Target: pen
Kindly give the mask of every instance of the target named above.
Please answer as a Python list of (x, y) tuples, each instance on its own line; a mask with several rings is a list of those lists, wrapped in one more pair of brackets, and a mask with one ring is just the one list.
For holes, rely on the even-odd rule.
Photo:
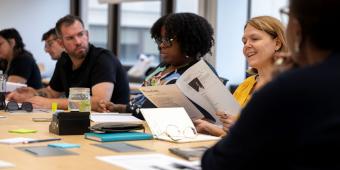
[(45, 142), (52, 141), (61, 140), (61, 138), (51, 138), (49, 139), (32, 140), (23, 142), (24, 144), (31, 143)]

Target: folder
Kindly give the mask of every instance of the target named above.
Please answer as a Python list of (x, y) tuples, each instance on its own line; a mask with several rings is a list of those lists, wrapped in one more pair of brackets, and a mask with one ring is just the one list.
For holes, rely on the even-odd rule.
[(121, 141), (140, 140), (148, 140), (153, 138), (154, 137), (150, 134), (145, 133), (141, 132), (118, 132), (116, 133), (86, 133), (84, 134), (86, 139), (88, 139), (96, 141), (104, 142)]

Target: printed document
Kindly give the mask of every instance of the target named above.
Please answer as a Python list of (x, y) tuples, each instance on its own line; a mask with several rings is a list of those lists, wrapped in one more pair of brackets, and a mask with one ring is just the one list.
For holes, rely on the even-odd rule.
[(199, 166), (199, 162), (191, 162), (182, 160), (175, 158), (162, 154), (139, 154), (137, 155), (127, 155), (105, 156), (97, 156), (96, 158), (99, 160), (130, 170), (173, 170), (184, 169), (197, 170), (201, 169)]
[[(175, 84), (171, 85), (154, 86), (144, 87), (140, 88), (141, 92), (154, 104), (158, 107), (184, 107), (189, 114), (190, 118), (193, 120), (199, 119), (203, 117), (207, 118), (218, 124), (220, 123), (219, 120), (215, 114), (218, 111), (222, 111), (229, 114), (234, 115), (240, 112), (241, 108), (236, 100), (227, 88), (220, 80), (203, 59), (192, 66), (184, 72), (176, 82)], [(200, 112), (197, 108), (193, 103), (197, 105), (202, 108)]]

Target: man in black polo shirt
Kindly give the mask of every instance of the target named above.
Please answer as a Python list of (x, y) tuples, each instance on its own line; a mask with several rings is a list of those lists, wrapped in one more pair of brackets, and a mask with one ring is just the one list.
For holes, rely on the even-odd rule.
[(59, 20), (56, 25), (56, 30), (59, 38), (58, 42), (64, 47), (65, 51), (57, 63), (52, 78), (48, 87), (40, 90), (35, 90), (31, 88), (20, 89), (15, 92), (11, 93), (8, 97), (9, 100), (13, 99), (20, 102), (27, 101), (31, 102), (36, 108), (51, 108), (51, 102), (58, 102), (58, 109), (67, 109), (67, 98), (58, 98), (64, 94), (68, 96), (70, 87), (87, 87), (91, 88), (91, 101), (93, 110), (97, 110), (97, 105), (98, 101), (103, 99), (112, 101), (114, 103), (126, 104), (129, 100), (129, 87), (126, 73), (123, 67), (117, 58), (109, 51), (89, 44), (88, 33), (84, 28), (82, 20), (79, 17), (68, 15)]

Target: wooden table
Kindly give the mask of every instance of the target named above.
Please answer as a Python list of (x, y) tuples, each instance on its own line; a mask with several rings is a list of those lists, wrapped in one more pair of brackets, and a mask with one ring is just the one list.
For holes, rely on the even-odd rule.
[[(49, 142), (26, 144), (16, 144), (14, 145), (0, 144), (0, 160), (1, 160), (15, 164), (15, 168), (7, 168), (11, 170), (17, 169), (28, 170), (92, 170), (121, 169), (121, 168), (98, 160), (94, 157), (101, 156), (137, 154), (145, 154), (150, 152), (126, 153), (119, 153), (98, 147), (93, 145), (99, 142), (84, 139), (84, 135), (74, 135), (60, 136), (50, 133), (48, 129), (50, 122), (33, 122), (32, 118), (52, 117), (50, 113), (6, 113), (0, 111), (0, 116), (6, 116), (6, 118), (0, 118), (0, 139), (18, 137), (23, 137), (39, 139), (52, 138), (61, 138), (61, 142), (80, 144), (80, 148), (69, 149), (69, 150), (78, 154), (78, 155), (57, 156), (43, 157), (37, 157), (35, 156), (17, 149), (16, 147), (27, 146), (45, 146), (49, 143), (55, 143), (55, 141)], [(140, 141), (126, 141), (129, 143), (150, 149), (156, 152), (176, 157), (168, 151), (168, 148), (173, 147), (205, 146), (211, 146), (216, 142), (203, 142), (179, 144), (156, 140), (142, 140)], [(8, 133), (9, 130), (18, 129), (21, 128), (38, 130), (38, 133), (26, 134), (20, 134)]]

